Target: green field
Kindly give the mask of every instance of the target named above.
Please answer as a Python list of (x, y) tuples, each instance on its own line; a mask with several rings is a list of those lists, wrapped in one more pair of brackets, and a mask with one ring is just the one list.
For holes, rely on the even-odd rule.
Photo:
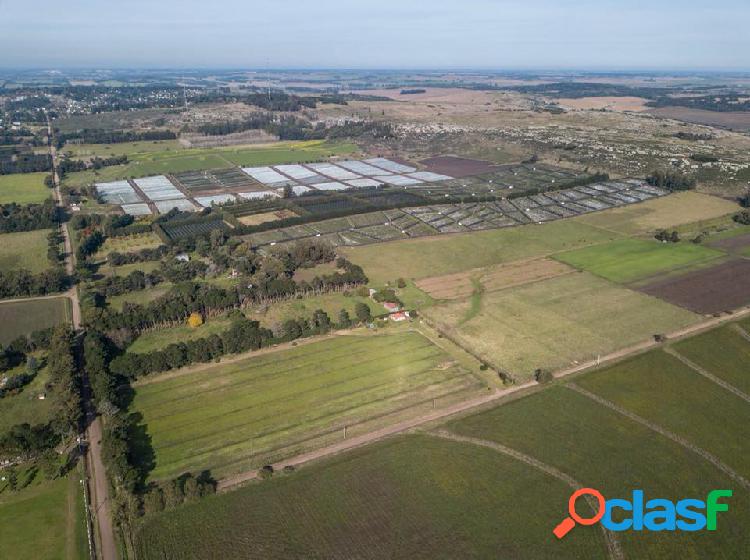
[(619, 286), (585, 272), (566, 275), (508, 289), (480, 294), (477, 301), (466, 300), (434, 306), (422, 312), (461, 343), (494, 364), (520, 378), (528, 378), (536, 368), (559, 368), (597, 357), (648, 339), (655, 334), (675, 330), (698, 321), (697, 315), (659, 300)]
[(0, 204), (6, 204), (14, 202), (23, 205), (35, 203), (40, 203), (51, 197), (52, 190), (44, 184), (44, 179), (47, 173), (18, 173), (20, 174), (0, 175)]
[(270, 352), (234, 361), (200, 368), (194, 372), (153, 378), (137, 385), (132, 409), (142, 414), (156, 459), (151, 479), (174, 477), (184, 472), (209, 468), (218, 476), (255, 467), (321, 444), (340, 440), (347, 425), (349, 435), (372, 428), (371, 423), (388, 422), (384, 415), (405, 409), (403, 414), (414, 414), (431, 409), (435, 398), (438, 403), (468, 396), (484, 385), (457, 365), (450, 356), (418, 333), (402, 330), (393, 334), (377, 335), (339, 336), (285, 350)]
[(198, 327), (194, 328), (187, 326), (176, 327), (147, 332), (141, 335), (129, 346), (127, 351), (131, 353), (145, 353), (162, 349), (170, 344), (189, 341), (209, 336), (213, 334), (220, 334), (229, 328), (231, 321), (225, 318), (216, 318), (209, 321)]
[(653, 239), (649, 240), (637, 239), (620, 239), (613, 242), (556, 254), (554, 258), (576, 268), (590, 272), (614, 282), (627, 283), (679, 269), (686, 269), (725, 256), (723, 252), (688, 242), (672, 243), (662, 243)]
[(716, 456), (745, 477), (750, 477), (750, 455), (748, 451), (747, 428), (750, 424), (750, 406), (738, 397), (690, 369), (676, 358), (660, 351), (653, 351), (602, 371), (591, 373), (577, 383), (586, 389), (676, 433)]
[(357, 320), (354, 311), (356, 304), (362, 302), (367, 304), (373, 316), (381, 315), (386, 312), (382, 305), (367, 297), (353, 296), (346, 296), (341, 293), (332, 293), (319, 296), (305, 297), (301, 299), (293, 299), (275, 303), (269, 306), (252, 308), (246, 312), (247, 317), (260, 322), (263, 326), (270, 328), (280, 325), (288, 319), (310, 319), (317, 309), (321, 309), (327, 313), (333, 322), (338, 321), (338, 313), (342, 308), (346, 309), (352, 319)]
[[(42, 424), (51, 419), (53, 404), (53, 399), (47, 398), (41, 400), (37, 397), (43, 393), (48, 397), (45, 385), (49, 380), (47, 368), (42, 368), (37, 374), (35, 378), (18, 393), (13, 395), (7, 395), (0, 400), (0, 434), (6, 433), (8, 429), (15, 425), (23, 423), (36, 424)], [(2, 373), (0, 377), (17, 375), (26, 372), (26, 367), (24, 363), (14, 368)], [(40, 362), (44, 359), (42, 355), (36, 354), (37, 358)]]
[(159, 152), (180, 151), (184, 149), (177, 140), (164, 140), (160, 141), (141, 141), (124, 143), (108, 144), (66, 144), (61, 151), (64, 155), (70, 153), (71, 156), (77, 158), (100, 157), (104, 158), (120, 155), (125, 155), (132, 156), (136, 154)]
[(96, 171), (91, 170), (67, 174), (64, 183), (73, 187), (82, 187), (98, 182), (109, 181), (132, 177), (200, 170), (224, 168), (236, 166), (254, 166), (301, 162), (307, 162), (324, 160), (331, 156), (352, 153), (357, 147), (348, 143), (317, 141), (283, 142), (270, 144), (234, 147), (210, 148), (195, 148), (178, 150), (168, 149), (161, 151), (134, 153), (129, 156), (129, 162), (124, 165), (107, 167)]
[[(29, 486), (14, 494), (6, 489), (0, 490), (0, 558), (18, 560), (83, 560), (89, 557), (84, 514), (83, 493), (79, 482), (80, 474), (75, 469), (68, 477), (49, 482), (36, 480)], [(1, 489), (5, 483), (0, 483)]]
[(136, 252), (143, 249), (150, 248), (155, 248), (163, 244), (159, 238), (154, 232), (143, 233), (119, 237), (108, 237), (94, 257), (96, 260), (102, 260), (106, 258), (109, 253), (114, 252), (125, 253)]
[(620, 235), (570, 220), (560, 220), (540, 225), (532, 225), (462, 234), (428, 237), (419, 239), (376, 244), (358, 247), (339, 248), (340, 252), (351, 261), (363, 267), (369, 278), (376, 283), (393, 281), (400, 277), (416, 279), (444, 275), (516, 260), (544, 256), (558, 252), (618, 239)]
[(167, 293), (173, 286), (170, 282), (165, 282), (149, 289), (139, 290), (125, 293), (121, 295), (108, 297), (107, 304), (114, 309), (120, 311), (125, 303), (145, 305)]
[(66, 297), (14, 302), (0, 302), (0, 344), (7, 344), (21, 335), (28, 335), (35, 331), (52, 327), (71, 320), (70, 303)]
[(728, 325), (674, 344), (673, 348), (694, 363), (727, 382), (745, 393), (750, 394), (750, 341), (742, 337), (740, 333), (732, 327)]
[[(719, 519), (720, 530), (713, 532), (622, 532), (619, 536), (626, 558), (740, 558), (737, 553), (750, 547), (750, 536), (745, 529), (750, 522), (749, 493), (704, 459), (674, 442), (583, 396), (563, 387), (553, 387), (544, 391), (479, 414), (449, 424), (447, 429), (463, 435), (497, 442), (527, 454), (570, 475), (582, 484), (600, 490), (605, 497), (629, 497), (634, 489), (643, 489), (646, 496), (680, 500), (686, 497), (705, 497), (708, 491), (718, 488), (734, 488), (731, 513)], [(706, 428), (723, 439), (739, 438), (744, 426), (711, 425)], [(654, 393), (654, 399), (667, 398), (673, 384), (663, 389), (655, 384), (648, 389)], [(551, 501), (547, 507), (564, 514), (568, 501)], [(623, 386), (625, 390), (639, 391), (639, 379), (633, 379)], [(608, 378), (608, 369), (599, 375), (604, 383)], [(697, 424), (697, 411), (689, 424)], [(582, 385), (586, 375), (576, 381)], [(721, 399), (713, 404), (721, 406)]]
[(148, 518), (136, 536), (136, 551), (142, 560), (198, 558), (223, 558), (229, 560), (252, 558), (295, 559), (309, 558), (354, 559), (418, 559), (521, 558), (596, 559), (606, 557), (601, 531), (576, 531), (559, 543), (551, 533), (571, 490), (563, 483), (490, 450), (415, 434), (373, 445), (281, 477)]
[(48, 246), (47, 237), (51, 230), (33, 230), (35, 231), (0, 234), (0, 270), (6, 271), (17, 269), (26, 269), (33, 273), (40, 273), (50, 268), (50, 263), (47, 257)]
[(675, 228), (696, 222), (709, 222), (717, 218), (737, 211), (739, 207), (736, 203), (717, 197), (691, 191), (682, 192), (632, 205), (595, 212), (573, 218), (574, 221), (630, 235), (651, 233), (659, 229)]

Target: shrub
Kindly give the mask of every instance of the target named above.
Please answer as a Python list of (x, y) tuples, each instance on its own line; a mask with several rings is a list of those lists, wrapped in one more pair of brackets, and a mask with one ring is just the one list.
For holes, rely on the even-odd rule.
[(534, 373), (534, 379), (538, 382), (536, 383), (545, 384), (550, 382), (555, 378), (550, 371), (545, 369), (536, 369)]

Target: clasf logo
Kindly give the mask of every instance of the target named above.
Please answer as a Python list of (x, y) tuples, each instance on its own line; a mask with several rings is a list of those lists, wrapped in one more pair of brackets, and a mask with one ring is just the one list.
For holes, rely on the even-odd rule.
[[(664, 499), (651, 499), (644, 502), (644, 491), (635, 489), (630, 500), (618, 498), (606, 500), (600, 492), (591, 488), (583, 488), (576, 491), (570, 496), (568, 506), (569, 516), (554, 528), (553, 532), (560, 540), (578, 524), (586, 526), (600, 522), (607, 529), (613, 531), (643, 530), (654, 531), (697, 531), (705, 529), (715, 531), (717, 527), (717, 513), (729, 511), (729, 505), (718, 500), (732, 496), (732, 490), (713, 490), (708, 493), (705, 501), (697, 499), (685, 499), (675, 502)], [(582, 496), (590, 496), (598, 503), (596, 514), (590, 518), (583, 518), (576, 511), (575, 507), (577, 499)], [(620, 521), (613, 521), (613, 512), (621, 511)]]

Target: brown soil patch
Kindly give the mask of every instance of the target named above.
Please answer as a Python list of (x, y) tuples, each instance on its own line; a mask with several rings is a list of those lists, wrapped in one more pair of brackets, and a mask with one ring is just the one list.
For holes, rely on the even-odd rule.
[(242, 224), (251, 226), (288, 218), (297, 217), (297, 214), (290, 210), (284, 209), (274, 211), (238, 217), (238, 221)]
[(483, 269), (424, 279), (416, 283), (418, 287), (437, 299), (462, 299), (470, 296), (474, 290), (473, 279), (477, 279), (486, 292), (496, 291), (554, 277), (575, 271), (570, 267), (555, 260), (543, 258), (500, 265)]
[(750, 233), (740, 235), (710, 243), (711, 247), (719, 248), (731, 252), (738, 251), (750, 246)]
[(606, 109), (614, 111), (634, 111), (639, 112), (647, 109), (646, 104), (648, 100), (640, 97), (581, 97), (583, 98), (573, 99), (565, 98), (557, 100), (557, 103), (568, 108), (580, 110), (597, 110)]
[(488, 173), (498, 169), (498, 166), (490, 162), (453, 156), (438, 156), (419, 161), (420, 163), (430, 171), (454, 177), (463, 177)]
[(660, 298), (698, 313), (707, 314), (729, 311), (742, 307), (750, 303), (750, 260), (742, 259), (734, 259), (713, 267), (688, 273), (680, 276), (655, 282), (643, 287), (640, 291)]
[[(373, 95), (399, 101), (462, 104), (479, 105), (493, 101), (493, 95), (487, 92), (458, 88), (437, 88), (413, 86), (403, 88), (391, 89), (360, 90), (355, 93), (366, 95)], [(424, 89), (425, 93), (407, 94), (401, 94), (401, 90), (412, 90), (415, 89)]]
[(738, 131), (750, 131), (750, 112), (721, 112), (696, 109), (681, 107), (664, 107), (649, 110), (648, 113), (658, 116), (697, 124), (726, 128)]

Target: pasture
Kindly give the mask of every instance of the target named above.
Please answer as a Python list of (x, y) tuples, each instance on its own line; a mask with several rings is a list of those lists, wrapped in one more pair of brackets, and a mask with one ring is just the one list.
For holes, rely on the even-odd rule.
[[(675, 442), (584, 396), (564, 387), (554, 386), (545, 390), (448, 424), (447, 429), (458, 434), (499, 443), (526, 454), (571, 476), (582, 485), (599, 489), (605, 497), (629, 497), (634, 489), (643, 489), (646, 496), (677, 500), (687, 497), (705, 497), (708, 491), (718, 488), (734, 488), (731, 511), (719, 519), (720, 530), (713, 532), (624, 532), (618, 534), (625, 558), (739, 558), (734, 552), (745, 550), (750, 546), (750, 536), (745, 529), (750, 520), (747, 491), (700, 456)], [(663, 386), (647, 381), (648, 389), (642, 385), (646, 375), (626, 378), (619, 386), (623, 395), (651, 393), (652, 408), (660, 408), (659, 399), (677, 400), (669, 397), (669, 391), (676, 389), (674, 383)], [(743, 425), (721, 426), (729, 431), (716, 431), (717, 424), (710, 423), (717, 415), (706, 418), (705, 430), (710, 431), (715, 439), (740, 439), (739, 445), (747, 446), (747, 438), (739, 438)], [(561, 512), (566, 511), (567, 501), (551, 501), (544, 507)], [(703, 421), (701, 407), (687, 422), (691, 426)], [(603, 386), (610, 379), (608, 370), (597, 376)], [(590, 378), (585, 374), (575, 381), (581, 386)], [(721, 407), (722, 399), (713, 402), (713, 406)], [(575, 531), (595, 530), (578, 527)], [(631, 368), (629, 373), (637, 373), (637, 369)], [(535, 509), (529, 516), (539, 515)]]
[(48, 246), (47, 237), (51, 230), (44, 229), (25, 232), (4, 233), (0, 235), (0, 270), (6, 271), (11, 270), (25, 269), (34, 274), (42, 272), (51, 267), (47, 256)]
[(166, 294), (174, 286), (169, 282), (163, 282), (154, 287), (148, 289), (129, 292), (121, 295), (113, 296), (107, 298), (107, 304), (115, 310), (121, 311), (125, 303), (130, 303), (134, 304), (145, 305)]
[(742, 336), (735, 326), (727, 325), (674, 344), (673, 349), (686, 358), (745, 393), (750, 394), (750, 341)]
[(653, 239), (620, 239), (613, 242), (556, 254), (554, 258), (576, 268), (587, 271), (609, 280), (620, 283), (629, 283), (659, 274), (671, 272), (677, 269), (690, 269), (725, 256), (724, 252), (688, 242), (672, 243), (662, 243)]
[(106, 258), (108, 254), (112, 252), (125, 253), (137, 252), (143, 249), (151, 248), (155, 248), (163, 244), (156, 234), (151, 232), (137, 234), (118, 237), (108, 237), (97, 253), (94, 258), (98, 260), (102, 260)]
[(19, 174), (0, 175), (0, 204), (16, 203), (22, 205), (37, 203), (41, 203), (52, 196), (52, 190), (44, 184), (44, 180), (48, 173), (17, 173)]
[(376, 282), (392, 281), (399, 277), (419, 279), (450, 274), (528, 258), (547, 256), (560, 251), (611, 241), (620, 237), (620, 235), (571, 220), (560, 220), (539, 225), (531, 225), (451, 235), (438, 236), (358, 247), (343, 247), (338, 249), (346, 258), (363, 267), (369, 278)]
[(84, 158), (99, 157), (104, 158), (122, 155), (126, 155), (130, 157), (146, 153), (181, 151), (183, 149), (178, 140), (161, 140), (159, 141), (140, 141), (123, 143), (107, 144), (66, 144), (61, 151), (64, 155), (69, 153), (73, 158)]
[(682, 192), (632, 205), (610, 209), (573, 218), (578, 222), (611, 230), (623, 234), (634, 235), (650, 233), (659, 229), (674, 228), (681, 225), (713, 219), (737, 211), (739, 205), (724, 199), (691, 191)]
[[(42, 400), (38, 399), (39, 394), (46, 393), (45, 386), (49, 380), (48, 370), (42, 367), (32, 381), (15, 394), (8, 394), (0, 400), (0, 435), (4, 433), (13, 426), (21, 423), (38, 424), (44, 423), (51, 419), (53, 411), (53, 400), (49, 398)], [(26, 372), (26, 367), (25, 363), (3, 373), (0, 377), (17, 375)], [(44, 363), (44, 356), (36, 354), (36, 358), (40, 363)]]
[(153, 378), (136, 383), (132, 410), (140, 413), (155, 455), (155, 467), (149, 476), (153, 480), (175, 477), (185, 472), (209, 469), (218, 477), (245, 470), (341, 439), (345, 428), (348, 435), (362, 433), (404, 417), (409, 417), (475, 393), (486, 385), (463, 369), (447, 354), (418, 333), (404, 330), (393, 334), (334, 335), (326, 340), (268, 352)]
[[(600, 531), (578, 531), (558, 543), (549, 529), (558, 522), (559, 513), (553, 504), (564, 504), (570, 491), (565, 484), (493, 451), (421, 435), (409, 435), (363, 448), (261, 484), (253, 485), (146, 519), (136, 538), (136, 550), (142, 560), (219, 556), (226, 559), (255, 558), (341, 558), (442, 559), (498, 557), (519, 558), (599, 559), (607, 554)], [(518, 502), (522, 500), (528, 515), (519, 515)]]
[(744, 477), (750, 477), (750, 456), (746, 434), (747, 427), (750, 423), (750, 405), (725, 389), (702, 376), (674, 357), (662, 351), (652, 351), (601, 371), (590, 373), (576, 381), (580, 386), (679, 435), (716, 456)]
[(579, 272), (500, 291), (478, 294), (474, 300), (458, 301), (432, 307), (422, 312), (460, 344), (474, 351), (493, 364), (521, 379), (528, 379), (537, 368), (557, 369), (606, 354), (648, 339), (657, 333), (668, 332), (696, 322), (699, 317), (685, 310), (621, 287), (588, 273)]
[(218, 318), (207, 321), (203, 325), (194, 328), (187, 325), (150, 331), (143, 333), (128, 347), (127, 351), (131, 353), (145, 353), (162, 349), (173, 343), (186, 342), (216, 334), (220, 334), (229, 328), (231, 321), (225, 318)]
[(69, 300), (64, 297), (55, 297), (46, 299), (5, 302), (0, 301), (0, 344), (7, 344), (22, 335), (28, 335), (35, 331), (52, 327), (70, 321), (71, 313)]
[(246, 311), (246, 316), (250, 319), (258, 321), (265, 327), (274, 329), (288, 319), (310, 319), (316, 310), (321, 309), (327, 313), (333, 322), (338, 321), (338, 314), (341, 309), (346, 309), (352, 319), (356, 321), (354, 312), (356, 304), (362, 302), (367, 304), (373, 316), (381, 315), (386, 312), (382, 305), (367, 297), (353, 296), (346, 296), (341, 293), (331, 293), (318, 296), (312, 296), (299, 299), (291, 299), (275, 303), (269, 306), (255, 306)]
[[(15, 560), (37, 560), (42, 558), (52, 560), (83, 560), (89, 558), (84, 514), (83, 493), (79, 481), (80, 473), (75, 470), (66, 477), (52, 481), (43, 481), (35, 480), (27, 487), (14, 494), (2, 486), (6, 483), (0, 483), (0, 557)], [(37, 474), (37, 479), (41, 478), (42, 474)], [(19, 473), (19, 481), (23, 478)]]

